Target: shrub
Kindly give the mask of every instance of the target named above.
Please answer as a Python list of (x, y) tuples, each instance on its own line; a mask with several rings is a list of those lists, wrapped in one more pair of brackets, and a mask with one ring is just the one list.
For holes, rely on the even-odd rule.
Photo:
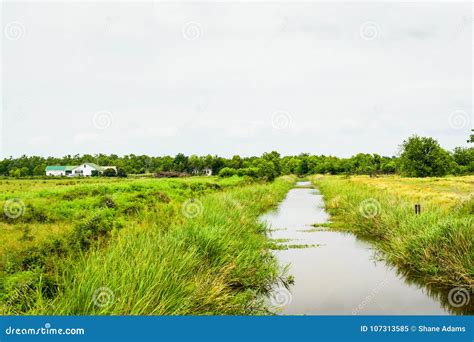
[(218, 174), (219, 177), (231, 177), (235, 175), (237, 173), (235, 169), (229, 167), (225, 167), (221, 169)]
[(267, 181), (273, 181), (278, 175), (274, 163), (270, 161), (261, 161), (258, 166), (258, 177)]
[(119, 168), (117, 172), (117, 177), (124, 178), (126, 178), (128, 176), (124, 169), (120, 168)]
[(252, 167), (248, 167), (250, 168), (245, 168), (239, 169), (237, 170), (237, 174), (240, 176), (248, 176), (253, 178), (257, 178), (258, 176), (258, 168)]
[(105, 196), (103, 196), (100, 200), (100, 207), (111, 208), (116, 208), (117, 205), (116, 204), (112, 197), (111, 197), (107, 195)]
[(103, 176), (108, 177), (115, 177), (117, 176), (117, 172), (116, 170), (112, 168), (109, 168), (103, 171)]
[(107, 236), (114, 227), (114, 218), (113, 213), (108, 210), (104, 209), (103, 211), (97, 213), (90, 218), (76, 225), (70, 240), (71, 245), (75, 245), (79, 247), (83, 251), (88, 249), (94, 241), (98, 240), (99, 238)]

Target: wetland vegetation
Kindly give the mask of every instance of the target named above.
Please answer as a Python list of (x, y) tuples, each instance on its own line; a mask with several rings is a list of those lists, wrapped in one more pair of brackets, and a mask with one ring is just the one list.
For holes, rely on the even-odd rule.
[[(265, 298), (278, 287), (288, 288), (293, 281), (291, 270), (279, 264), (276, 254), (294, 250), (324, 250), (325, 243), (309, 237), (330, 230), (350, 232), (374, 245), (386, 261), (430, 286), (450, 288), (458, 287), (472, 291), (474, 287), (474, 206), (472, 197), (474, 185), (474, 148), (458, 148), (451, 152), (443, 150), (433, 139), (413, 136), (405, 141), (397, 158), (363, 154), (347, 158), (307, 155), (281, 157), (277, 152), (265, 153), (260, 157), (232, 158), (184, 156), (169, 157), (127, 156), (123, 157), (99, 155), (56, 158), (25, 157), (0, 160), (0, 205), (3, 210), (0, 221), (0, 314), (271, 314)], [(297, 176), (305, 177), (317, 187), (323, 197), (305, 197), (304, 207), (310, 212), (316, 204), (324, 206), (331, 216), (331, 221), (315, 219), (295, 228), (295, 234), (309, 238), (305, 243), (294, 242), (291, 236), (281, 236), (285, 241), (272, 240), (270, 228), (258, 218), (282, 201), (293, 186), (303, 193), (314, 190), (309, 182), (296, 184)], [(47, 178), (38, 174), (46, 163), (73, 164), (86, 161), (119, 166), (121, 177)], [(286, 224), (290, 227), (300, 219), (287, 214)], [(201, 173), (206, 168), (218, 176), (188, 176)], [(177, 174), (178, 178), (156, 178), (156, 174)], [(415, 204), (422, 206), (419, 215), (414, 212)], [(273, 227), (274, 233), (288, 227)], [(304, 260), (317, 263), (321, 260)]]

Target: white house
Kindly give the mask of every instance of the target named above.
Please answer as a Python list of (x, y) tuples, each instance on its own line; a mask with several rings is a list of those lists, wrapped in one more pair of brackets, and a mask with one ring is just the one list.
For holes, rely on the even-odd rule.
[(74, 166), (47, 166), (45, 172), (46, 170), (46, 176), (71, 176), (72, 174), (72, 170), (76, 167)]
[(47, 166), (45, 172), (46, 170), (46, 176), (67, 176), (71, 177), (80, 176), (91, 176), (96, 173), (101, 175), (105, 170), (109, 169), (113, 169), (117, 174), (117, 168), (114, 166), (100, 166), (93, 163), (85, 163), (78, 166)]
[(192, 170), (192, 174), (195, 175), (199, 175), (212, 176), (212, 169), (210, 168), (205, 168), (201, 170), (200, 170), (196, 168)]

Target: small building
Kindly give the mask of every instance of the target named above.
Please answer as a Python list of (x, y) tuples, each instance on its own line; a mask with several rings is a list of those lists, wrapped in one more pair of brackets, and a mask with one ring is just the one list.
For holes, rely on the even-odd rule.
[(67, 176), (72, 177), (79, 176), (83, 176), (90, 177), (88, 176), (98, 175), (102, 174), (105, 170), (110, 169), (114, 169), (116, 174), (118, 169), (114, 166), (100, 166), (96, 164), (92, 163), (86, 163), (76, 166), (47, 166), (45, 172), (46, 170), (46, 176)]
[(72, 170), (76, 167), (74, 166), (47, 166), (45, 172), (46, 170), (46, 176), (68, 176), (72, 175)]
[(211, 168), (207, 168), (201, 169), (196, 168), (192, 170), (192, 174), (195, 175), (201, 175), (208, 176), (212, 176), (212, 170)]
[(85, 163), (78, 166), (73, 169), (73, 175), (76, 176), (92, 176), (93, 174), (97, 174), (97, 175), (101, 173), (101, 169), (98, 165), (91, 163)]

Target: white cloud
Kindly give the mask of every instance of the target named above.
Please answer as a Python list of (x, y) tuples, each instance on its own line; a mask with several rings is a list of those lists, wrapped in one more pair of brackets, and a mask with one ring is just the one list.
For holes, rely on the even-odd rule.
[(86, 144), (93, 143), (97, 143), (101, 142), (101, 138), (99, 134), (91, 133), (87, 133), (81, 132), (83, 133), (78, 133), (74, 135), (73, 140), (75, 144), (80, 145), (86, 143)]
[[(470, 73), (472, 61), (471, 9), (470, 4), (426, 3), (253, 3), (94, 3), (27, 2), (3, 4), (3, 22), (18, 21), (26, 28), (26, 35), (17, 41), (5, 40), (2, 53), (4, 98), (2, 142), (4, 155), (37, 154), (109, 153), (164, 154), (186, 153), (231, 155), (237, 153), (252, 155), (277, 148), (282, 154), (297, 154), (301, 152), (348, 155), (364, 151), (392, 155), (402, 140), (413, 133), (434, 135), (447, 149), (465, 143), (469, 128), (453, 131), (448, 123), (450, 113), (456, 109), (471, 113), (472, 81)], [(276, 132), (271, 123), (272, 112), (283, 109), (291, 114), (292, 127)], [(92, 117), (99, 109), (113, 113), (113, 125), (100, 132), (92, 126)], [(182, 26), (189, 22), (198, 22), (202, 31), (196, 40), (183, 39)], [(374, 40), (365, 40), (360, 35), (361, 24), (374, 21), (380, 31)], [(28, 143), (32, 135), (50, 138), (34, 144)]]

